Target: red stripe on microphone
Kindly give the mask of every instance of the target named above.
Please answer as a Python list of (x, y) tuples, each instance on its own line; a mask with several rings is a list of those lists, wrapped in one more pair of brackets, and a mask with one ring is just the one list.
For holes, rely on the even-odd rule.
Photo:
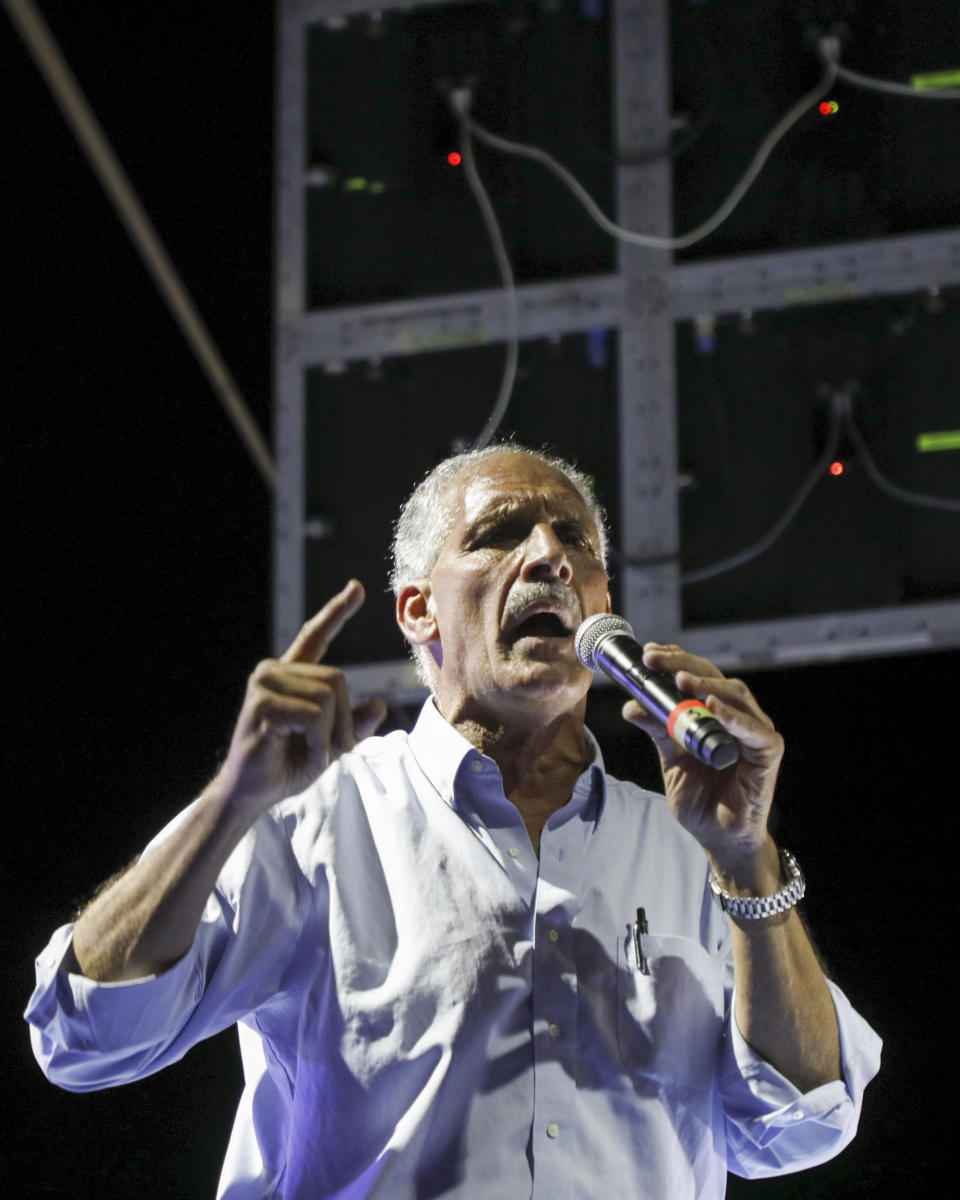
[(682, 713), (692, 708), (699, 708), (709, 715), (712, 715), (700, 699), (692, 698), (681, 702), (674, 708), (668, 720), (666, 728), (671, 738), (675, 738), (675, 726), (678, 719)]

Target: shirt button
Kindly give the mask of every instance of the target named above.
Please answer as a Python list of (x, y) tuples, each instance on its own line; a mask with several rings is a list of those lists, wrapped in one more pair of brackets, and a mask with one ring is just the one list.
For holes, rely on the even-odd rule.
[(520, 856), (520, 852), (519, 848), (515, 847), (510, 847), (508, 850), (508, 854), (511, 858), (516, 859)]
[(547, 934), (548, 940), (555, 944), (559, 939), (559, 932), (555, 929), (550, 929)]
[(478, 758), (471, 761), (471, 770), (476, 774), (483, 772), (484, 766), (482, 760)]
[(547, 1125), (546, 1131), (549, 1138), (557, 1138), (559, 1135), (559, 1127), (557, 1123), (552, 1122)]
[(801, 1109), (796, 1109), (793, 1114), (793, 1120), (798, 1121), (804, 1119), (806, 1113)]
[(556, 1038), (560, 1037), (560, 1028), (558, 1024), (554, 1022), (551, 1022), (548, 1027), (548, 1031), (551, 1037)]

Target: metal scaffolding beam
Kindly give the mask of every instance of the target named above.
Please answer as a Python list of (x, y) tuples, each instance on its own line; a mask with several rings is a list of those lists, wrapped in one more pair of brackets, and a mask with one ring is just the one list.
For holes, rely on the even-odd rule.
[[(838, 303), (882, 295), (932, 292), (960, 284), (960, 229), (675, 264), (667, 252), (621, 245), (611, 274), (529, 284), (519, 288), (519, 335), (523, 341), (604, 328), (616, 332), (619, 344), (621, 552), (628, 563), (652, 560), (659, 565), (625, 567), (622, 573), (624, 615), (638, 628), (656, 629), (658, 638), (679, 641), (723, 665), (752, 666), (814, 661), (960, 644), (960, 605), (948, 602), (692, 629), (682, 629), (680, 600), (675, 331), (677, 322), (727, 314)], [(306, 195), (310, 180), (306, 156), (307, 38), (312, 24), (336, 28), (352, 17), (418, 7), (370, 0), (282, 0), (280, 16), (277, 226), (276, 445), (278, 476), (274, 568), (274, 640), (278, 649), (287, 645), (304, 618), (304, 554), (308, 534), (304, 504), (305, 378), (311, 368), (337, 373), (347, 364), (502, 342), (509, 327), (500, 289), (309, 311), (306, 307)], [(612, 0), (613, 113), (617, 145), (625, 157), (668, 142), (671, 130), (669, 5), (666, 0)], [(646, 232), (671, 234), (672, 164), (668, 158), (615, 168), (614, 192), (619, 224)], [(403, 702), (423, 693), (410, 663), (401, 660), (355, 667), (346, 672), (357, 692), (376, 692)]]

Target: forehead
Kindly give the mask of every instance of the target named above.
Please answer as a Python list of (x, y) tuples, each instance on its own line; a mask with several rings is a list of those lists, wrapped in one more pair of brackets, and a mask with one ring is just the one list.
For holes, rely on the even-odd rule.
[(491, 457), (466, 469), (452, 483), (449, 496), (453, 503), (454, 523), (470, 522), (487, 512), (503, 508), (521, 507), (534, 502), (544, 502), (551, 509), (584, 517), (593, 524), (588, 508), (581, 495), (561, 471), (538, 459), (520, 453), (511, 453)]

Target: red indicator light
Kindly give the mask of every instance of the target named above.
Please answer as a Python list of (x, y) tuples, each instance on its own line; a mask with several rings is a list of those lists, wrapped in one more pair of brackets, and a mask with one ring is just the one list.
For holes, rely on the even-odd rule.
[(841, 461), (838, 460), (831, 463), (829, 469), (830, 473), (835, 477), (841, 476), (845, 470), (845, 464)]
[(447, 159), (448, 163), (452, 166), (456, 166), (460, 165), (462, 161), (462, 155), (458, 152), (455, 151), (448, 154)]
[(821, 114), (827, 116), (836, 114), (839, 110), (839, 106), (837, 102), (833, 100), (821, 102), (818, 107)]

